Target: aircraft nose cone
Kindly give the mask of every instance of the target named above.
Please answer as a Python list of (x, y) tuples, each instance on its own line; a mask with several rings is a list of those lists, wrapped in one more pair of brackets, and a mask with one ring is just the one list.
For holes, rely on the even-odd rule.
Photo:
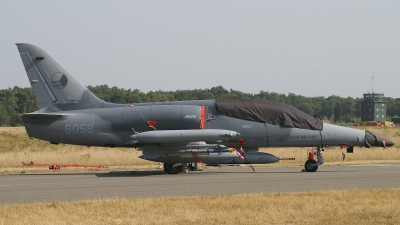
[(383, 135), (379, 134), (371, 133), (373, 132), (366, 131), (366, 143), (365, 147), (390, 147), (394, 145), (395, 145), (395, 143), (394, 139), (388, 136)]
[(373, 134), (376, 136), (377, 140), (377, 144), (381, 147), (390, 147), (395, 145), (395, 143), (394, 139), (388, 136), (383, 135), (379, 134)]

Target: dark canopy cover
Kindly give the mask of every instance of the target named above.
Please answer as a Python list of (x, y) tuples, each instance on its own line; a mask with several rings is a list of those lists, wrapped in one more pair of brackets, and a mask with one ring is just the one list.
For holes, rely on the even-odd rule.
[(267, 100), (247, 99), (217, 99), (216, 104), (217, 114), (220, 113), (228, 115), (232, 117), (258, 122), (266, 123), (270, 124), (303, 129), (320, 130), (324, 129), (322, 120), (318, 117), (315, 118), (307, 114), (300, 110), (286, 104)]

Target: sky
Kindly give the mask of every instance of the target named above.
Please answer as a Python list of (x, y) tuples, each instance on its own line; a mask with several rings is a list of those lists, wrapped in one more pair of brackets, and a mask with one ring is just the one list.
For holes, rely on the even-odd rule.
[(0, 0), (0, 89), (30, 86), (15, 43), (28, 43), (36, 45), (44, 49), (84, 85), (106, 85), (127, 89), (138, 89), (143, 92), (207, 89), (217, 86), (247, 93), (274, 92), (281, 94), (292, 93), (309, 97), (325, 96), (360, 97), (369, 92), (384, 93), (386, 97), (400, 98), (399, 82), (400, 78), (400, 1), (343, 1), (339, 0), (309, 1), (236, 1), (232, 0), (192, 1), (134, 1), (74, 0), (64, 1), (42, 0), (29, 1), (17, 0)]

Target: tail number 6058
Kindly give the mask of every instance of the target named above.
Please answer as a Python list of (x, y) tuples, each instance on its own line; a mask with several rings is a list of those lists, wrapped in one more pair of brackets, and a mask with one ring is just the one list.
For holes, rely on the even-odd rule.
[(65, 125), (65, 133), (67, 134), (71, 134), (71, 133), (75, 134), (82, 133), (93, 133), (93, 124), (74, 124), (70, 125)]

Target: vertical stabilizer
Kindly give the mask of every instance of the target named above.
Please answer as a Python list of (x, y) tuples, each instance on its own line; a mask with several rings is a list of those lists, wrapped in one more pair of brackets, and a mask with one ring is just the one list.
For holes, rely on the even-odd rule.
[(17, 46), (22, 60), (28, 76), (29, 81), (33, 89), (39, 108), (39, 112), (48, 112), (72, 110), (104, 107), (107, 103), (99, 99), (75, 78), (44, 50), (36, 46), (24, 43), (18, 43)]

